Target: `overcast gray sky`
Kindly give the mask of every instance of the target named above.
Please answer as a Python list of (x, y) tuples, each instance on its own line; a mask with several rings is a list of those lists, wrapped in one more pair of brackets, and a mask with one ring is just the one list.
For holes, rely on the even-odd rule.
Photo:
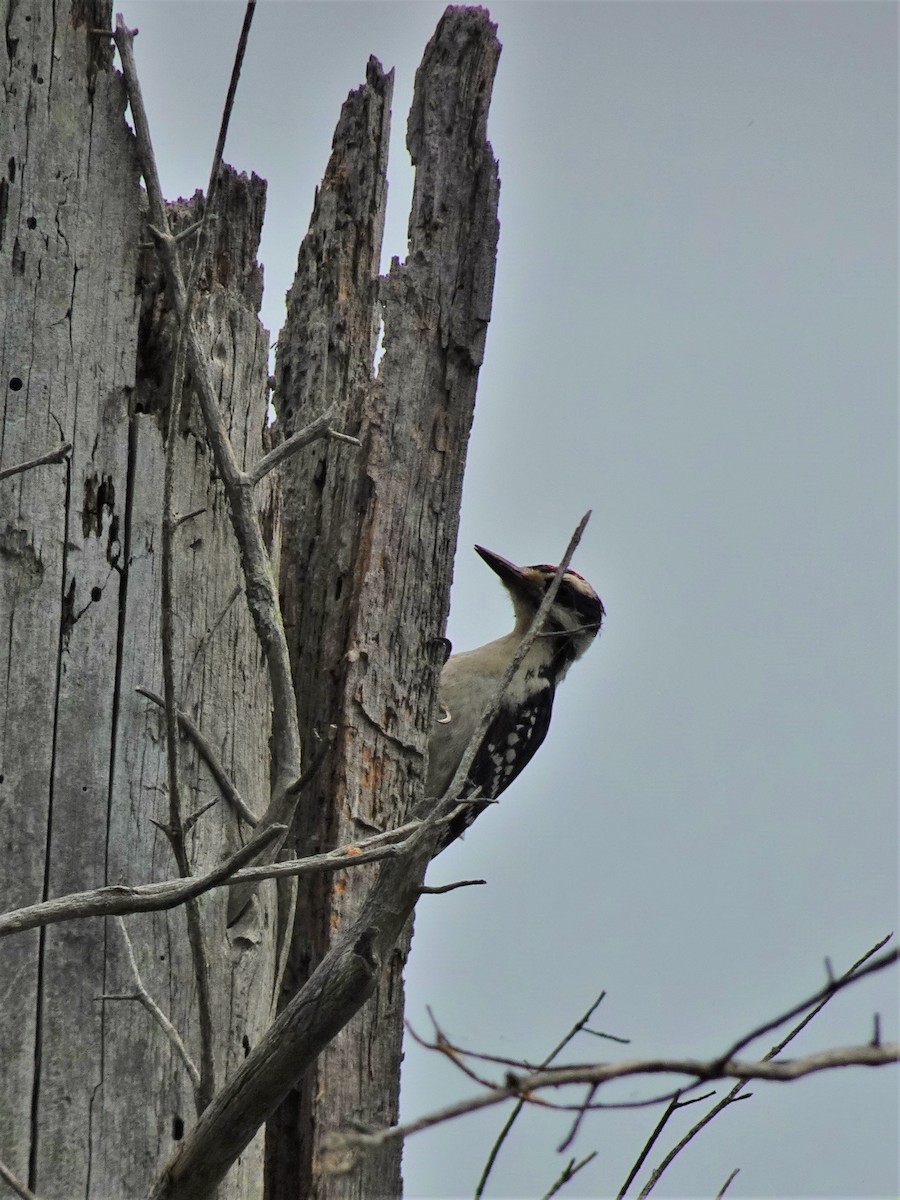
[[(431, 868), (430, 883), (485, 876), (490, 886), (422, 900), (408, 977), (408, 1017), (427, 1033), (426, 1004), (460, 1043), (501, 1055), (541, 1058), (602, 988), (608, 992), (594, 1025), (632, 1041), (627, 1048), (584, 1038), (572, 1056), (715, 1055), (739, 1035), (815, 990), (824, 980), (826, 955), (840, 971), (897, 924), (897, 7), (890, 2), (649, 2), (491, 4), (503, 47), (489, 128), (502, 176), (500, 253), (493, 312), (470, 452), (449, 634), (459, 650), (506, 632), (511, 612), (495, 580), (470, 549), (475, 540), (520, 562), (557, 560), (584, 509), (595, 511), (574, 565), (597, 586), (609, 613), (602, 637), (561, 688), (549, 742), (504, 799)], [(410, 170), (403, 139), (414, 71), (444, 5), (418, 3), (261, 3), (255, 20), (226, 160), (269, 179), (263, 320), (274, 336), (342, 99), (361, 82), (370, 52), (397, 70), (386, 256), (403, 255)], [(662, 1197), (712, 1197), (736, 1166), (730, 1197), (897, 1196), (897, 1072), (858, 1069), (783, 1086), (758, 1086), (687, 1149), (654, 1193)], [(243, 6), (232, 3), (121, 2), (126, 20), (142, 29), (136, 47), (168, 196), (204, 187)], [(408, 1197), (468, 1197), (504, 1114), (495, 1110), (410, 1139), (405, 1153)], [(645, 1109), (586, 1120), (571, 1154), (599, 1153), (564, 1195), (614, 1196), (657, 1116)], [(530, 1112), (507, 1143), (487, 1195), (539, 1198), (559, 1173), (563, 1119)], [(877, 1009), (885, 1037), (897, 1037), (896, 973), (839, 998), (796, 1043), (797, 1052), (868, 1041)], [(410, 1045), (404, 1075), (404, 1117), (410, 1118), (473, 1091), (450, 1065)]]

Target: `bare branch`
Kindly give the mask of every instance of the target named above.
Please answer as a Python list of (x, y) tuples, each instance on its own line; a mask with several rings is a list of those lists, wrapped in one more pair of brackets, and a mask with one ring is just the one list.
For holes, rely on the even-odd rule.
[(65, 442), (54, 450), (32, 460), (0, 470), (0, 481), (42, 465), (56, 463), (63, 461), (73, 449), (73, 443)]
[(195, 1102), (199, 1114), (201, 1099), (201, 1080), (200, 1073), (190, 1056), (180, 1036), (172, 1023), (146, 990), (140, 975), (133, 949), (123, 918), (119, 916), (115, 920), (124, 941), (129, 965), (135, 982), (136, 992), (130, 996), (107, 995), (102, 998), (107, 1000), (124, 999), (135, 999), (144, 1007), (160, 1027), (183, 1062), (193, 1085)]
[(694, 1103), (700, 1102), (716, 1094), (712, 1091), (686, 1101), (681, 1100), (682, 1092), (679, 1090), (671, 1099), (656, 1126), (642, 1148), (637, 1158), (633, 1164), (625, 1181), (619, 1191), (616, 1200), (624, 1200), (628, 1190), (636, 1177), (671, 1116), (679, 1108)]
[[(187, 713), (177, 708), (176, 714), (179, 725), (190, 739), (213, 776), (222, 795), (240, 817), (248, 824), (254, 827), (258, 824), (258, 819), (248, 807), (234, 784), (222, 766), (213, 748)], [(164, 698), (151, 690), (142, 686), (135, 689), (138, 693), (160, 707), (165, 708)]]
[[(810, 1012), (767, 1052), (762, 1061), (771, 1060), (779, 1053), (806, 1027), (837, 992), (873, 969), (879, 970), (891, 963), (892, 957), (888, 955), (860, 970), (894, 935), (888, 934), (861, 956), (842, 976), (835, 980), (831, 971), (829, 984), (814, 998), (762, 1027), (758, 1027), (752, 1034), (733, 1045), (738, 1046), (745, 1045), (766, 1030), (776, 1028), (791, 1017), (815, 1004)], [(694, 1137), (722, 1111), (736, 1101), (749, 1098), (749, 1094), (742, 1094), (746, 1082), (739, 1082), (684, 1134), (653, 1171), (640, 1194), (641, 1198), (647, 1197), (670, 1164)], [(684, 1102), (673, 1102), (666, 1111), (640, 1154), (619, 1194), (621, 1200), (649, 1153), (671, 1115)]]
[[(788, 1081), (813, 1073), (852, 1065), (879, 1066), (900, 1061), (900, 1044), (857, 1046), (833, 1049), (794, 1060), (771, 1063), (769, 1056), (757, 1062), (745, 1062), (726, 1057), (709, 1060), (685, 1059), (652, 1059), (540, 1069), (520, 1076), (507, 1069), (502, 1084), (489, 1084), (486, 1092), (410, 1122), (367, 1133), (344, 1131), (333, 1136), (334, 1147), (355, 1148), (378, 1146), (480, 1109), (493, 1106), (511, 1098), (530, 1103), (542, 1102), (535, 1094), (546, 1089), (588, 1084), (593, 1090), (614, 1079), (639, 1076), (684, 1075), (694, 1080), (692, 1086), (725, 1078)], [(860, 964), (885, 943), (881, 942), (842, 977), (834, 981), (824, 1002), (834, 993), (869, 973), (884, 969), (898, 960), (895, 952), (882, 955), (862, 971)], [(469, 1075), (469, 1069), (460, 1060), (460, 1052), (442, 1037), (435, 1046)], [(670, 1103), (670, 1111), (680, 1102), (675, 1097)], [(642, 1194), (647, 1195), (658, 1173)], [(781, 1024), (787, 1018), (783, 1017), (771, 1025)], [(710, 1119), (709, 1114), (700, 1124), (704, 1124)]]
[(339, 1152), (348, 1148), (362, 1149), (379, 1146), (394, 1140), (403, 1140), (414, 1134), (447, 1122), (464, 1115), (497, 1105), (519, 1096), (519, 1090), (517, 1084), (508, 1084), (444, 1107), (410, 1122), (387, 1127), (377, 1131), (364, 1133), (346, 1130), (334, 1133), (325, 1139), (326, 1148)]
[(171, 909), (215, 887), (227, 884), (233, 876), (265, 846), (285, 831), (271, 827), (260, 832), (243, 847), (206, 875), (138, 886), (112, 885), (90, 891), (62, 896), (0, 915), (0, 937), (38, 927), (90, 916), (108, 916)]
[(419, 895), (430, 894), (444, 894), (460, 888), (475, 886), (486, 885), (487, 880), (481, 879), (472, 879), (468, 880), (462, 880), (443, 885), (431, 886), (422, 886), (419, 890)]
[[(297, 876), (291, 876), (283, 880), (279, 887), (278, 918), (278, 933), (280, 937), (276, 936), (276, 945), (278, 949), (278, 959), (272, 985), (271, 1012), (272, 1020), (276, 1016), (281, 993), (281, 988), (289, 961), (295, 922), (299, 887)], [(283, 896), (287, 891), (287, 903)]]
[(735, 1168), (730, 1174), (723, 1184), (716, 1196), (715, 1200), (722, 1200), (722, 1199), (733, 1181), (741, 1169)]
[(581, 1169), (587, 1165), (597, 1156), (597, 1152), (593, 1151), (579, 1162), (574, 1158), (569, 1160), (558, 1178), (544, 1195), (541, 1200), (551, 1200)]
[(24, 1183), (23, 1184), (1, 1160), (0, 1163), (0, 1177), (12, 1190), (22, 1200), (40, 1200)]
[[(505, 1077), (507, 1083), (517, 1088), (521, 1087), (523, 1076), (518, 1075), (517, 1070), (522, 1069), (528, 1074), (538, 1070), (534, 1065), (483, 1053), (462, 1050), (450, 1041), (437, 1026), (432, 1011), (428, 1008), (428, 1013), (436, 1028), (435, 1041), (429, 1042), (418, 1035), (410, 1023), (406, 1021), (406, 1028), (413, 1040), (426, 1049), (442, 1054), (451, 1061), (462, 1074), (490, 1090), (497, 1086), (495, 1082), (478, 1074), (464, 1060), (468, 1058), (504, 1065), (512, 1069), (508, 1070)], [(568, 1103), (553, 1101), (530, 1094), (523, 1101), (559, 1112), (576, 1113), (579, 1123), (585, 1113), (591, 1112), (653, 1107), (678, 1097), (691, 1088), (669, 1089), (663, 1093), (633, 1101), (592, 1102), (591, 1097), (596, 1091), (598, 1085), (591, 1085), (591, 1092), (586, 1100), (578, 1103)], [(557, 1150), (561, 1153), (567, 1146), (572, 1137), (568, 1137)], [(689, 1087), (699, 1086), (696, 1082)]]
[(572, 1145), (583, 1123), (586, 1113), (594, 1108), (592, 1102), (599, 1085), (591, 1083), (587, 1090), (585, 1100), (578, 1106), (578, 1110), (569, 1132), (557, 1149), (560, 1154)]
[[(900, 948), (895, 948), (865, 967), (861, 965), (888, 942), (893, 935), (889, 934), (843, 975), (836, 978), (829, 972), (829, 982), (810, 997), (779, 1017), (761, 1025), (734, 1043), (722, 1058), (730, 1059), (762, 1034), (772, 1031), (793, 1017), (815, 1006), (815, 1010), (798, 1029), (803, 1027), (837, 991), (842, 990), (851, 980), (855, 982), (869, 974), (882, 970), (886, 966), (900, 960)], [(796, 1035), (793, 1031), (782, 1043), (770, 1050), (766, 1057), (773, 1057)]]
[(602, 1084), (614, 1079), (647, 1075), (676, 1074), (708, 1081), (727, 1078), (791, 1081), (813, 1073), (849, 1066), (881, 1066), (900, 1061), (900, 1043), (877, 1047), (868, 1045), (839, 1048), (780, 1063), (685, 1059), (656, 1059), (636, 1060), (615, 1064), (557, 1068), (522, 1077), (508, 1076), (505, 1084), (495, 1086), (491, 1091), (460, 1102), (406, 1124), (393, 1126), (371, 1133), (345, 1131), (335, 1136), (337, 1144), (358, 1147), (378, 1146), (410, 1135), (465, 1114), (496, 1105), (519, 1095), (531, 1103), (537, 1099), (533, 1094), (544, 1089), (580, 1084)]
[(347, 442), (357, 446), (361, 444), (358, 438), (338, 432), (330, 427), (336, 411), (332, 407), (313, 421), (303, 429), (299, 430), (259, 460), (256, 465), (246, 476), (250, 486), (255, 486), (272, 470), (283, 463), (294, 453), (315, 441), (322, 438)]
[(122, 915), (171, 909), (214, 888), (233, 886), (243, 883), (334, 871), (397, 856), (405, 846), (403, 839), (419, 828), (422, 822), (415, 821), (357, 843), (341, 846), (329, 852), (297, 860), (289, 860), (239, 869), (243, 863), (250, 861), (283, 831), (282, 827), (264, 829), (229, 859), (205, 875), (134, 886), (114, 885), (55, 898), (0, 915), (0, 937), (42, 926), (85, 917)]
[(256, 7), (256, 0), (247, 0), (245, 12), (225, 101), (207, 189), (207, 196), (203, 220), (207, 220), (212, 208), (212, 203), (217, 186), (228, 130), (250, 30)]
[(219, 803), (219, 797), (215, 797), (214, 799), (206, 803), (192, 813), (184, 820), (183, 827), (183, 834), (186, 836), (203, 815)]
[[(481, 1086), (491, 1089), (497, 1086), (493, 1081), (480, 1075), (466, 1063), (467, 1058), (507, 1067), (505, 1079), (512, 1086), (519, 1086), (521, 1082), (519, 1071), (529, 1074), (542, 1069), (529, 1062), (464, 1049), (453, 1043), (440, 1028), (432, 1010), (429, 1006), (427, 1011), (435, 1030), (434, 1040), (429, 1042), (416, 1032), (410, 1022), (405, 1022), (405, 1028), (414, 1041), (424, 1048), (441, 1054), (448, 1058), (461, 1073)], [(654, 1106), (672, 1099), (673, 1093), (671, 1089), (662, 1094), (631, 1101), (592, 1103), (591, 1097), (596, 1089), (594, 1085), (586, 1101), (574, 1104), (550, 1101), (543, 1097), (527, 1096), (528, 1102), (558, 1111), (576, 1113), (579, 1123), (586, 1112), (628, 1109)], [(559, 1148), (560, 1152), (565, 1149), (571, 1136)], [(680, 1095), (684, 1089), (676, 1089), (675, 1096)], [(517, 1105), (516, 1112), (522, 1106)]]

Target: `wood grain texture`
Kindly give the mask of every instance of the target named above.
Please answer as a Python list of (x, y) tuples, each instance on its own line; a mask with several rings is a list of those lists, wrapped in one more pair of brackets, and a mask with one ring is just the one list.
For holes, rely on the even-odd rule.
[[(124, 563), (122, 507), (128, 486), (128, 391), (133, 380), (136, 328), (134, 273), (138, 227), (138, 182), (109, 45), (88, 31), (109, 21), (109, 4), (87, 2), (59, 19), (53, 5), (9, 2), (1, 5), (5, 36), (0, 54), (5, 94), (0, 266), (2, 317), (3, 467), (38, 456), (65, 438), (74, 445), (69, 461), (24, 472), (0, 484), (0, 630), (4, 682), (0, 790), (0, 891), (5, 906), (104, 882), (111, 754), (116, 715), (118, 618)], [(0, 1144), (8, 1166), (49, 1198), (85, 1194), (89, 1184), (93, 1097), (103, 1074), (102, 1041), (105, 940), (101, 922), (17, 938), (4, 955), (0, 1035)]]
[[(487, 106), (500, 46), (484, 9), (450, 9), (441, 20), (417, 75), (407, 141), (416, 169), (408, 258), (380, 282), (376, 279), (383, 221), (390, 79), (372, 59), (365, 84), (346, 103), (289, 300), (288, 321), (279, 341), (275, 401), (287, 435), (333, 403), (341, 415), (335, 425), (362, 438), (360, 452), (323, 444), (290, 469), (286, 492), (282, 587), (294, 658), (301, 726), (306, 746), (330, 723), (339, 728), (334, 747), (298, 815), (296, 835), (300, 853), (310, 853), (400, 823), (421, 794), (435, 680), (440, 669), (466, 450), (489, 316), (497, 243), (498, 170), (486, 137)], [(268, 1196), (295, 1194), (325, 1199), (400, 1195), (400, 1149), (393, 1145), (372, 1153), (350, 1174), (332, 1174), (324, 1143), (332, 1132), (351, 1121), (380, 1126), (397, 1121), (403, 1028), (403, 969), (411, 932), (409, 926), (390, 954), (370, 1002), (329, 1044), (268, 1127)], [(361, 907), (378, 872), (375, 867), (301, 884), (291, 968), (285, 980), (285, 998), (295, 993)], [(384, 321), (384, 357), (374, 378), (372, 360), (379, 315)]]
[[(159, 687), (159, 548), (165, 415), (172, 346), (166, 298), (151, 255), (142, 255), (141, 194), (122, 88), (108, 42), (89, 30), (111, 27), (111, 3), (0, 3), (7, 35), (0, 48), (6, 95), (0, 241), (4, 407), (0, 467), (16, 465), (70, 440), (71, 457), (0, 480), (0, 645), (4, 682), (0, 703), (0, 904), (5, 908), (98, 885), (169, 878), (174, 866), (166, 840), (151, 821), (166, 819), (164, 740), (159, 712), (133, 690), (140, 684)], [(142, 1196), (194, 1113), (189, 1081), (170, 1045), (135, 1003), (101, 999), (131, 989), (121, 938), (101, 920), (84, 920), (8, 940), (0, 989), (0, 1157), (46, 1200)], [(244, 793), (263, 809), (268, 799), (269, 690), (244, 600), (233, 536), (200, 422), (189, 400), (178, 444), (177, 506), (182, 514), (203, 510), (178, 530), (179, 700), (204, 730)], [(256, 252), (264, 207), (264, 184), (228, 173), (222, 184), (222, 214), (197, 301), (197, 319), (219, 381), (220, 396), (241, 461), (251, 466), (264, 450), (268, 337), (256, 318), (262, 287)], [(275, 935), (226, 936), (224, 894), (201, 901), (213, 972), (219, 1078), (240, 1062), (270, 1021)], [(197, 1014), (182, 911), (127, 918), (144, 982), (194, 1050)], [(220, 804), (199, 820), (189, 840), (192, 865), (202, 871), (239, 844), (235, 818)], [(260, 1195), (262, 1142), (259, 1138), (223, 1186), (222, 1197)], [(184, 747), (186, 794), (193, 810), (216, 796), (208, 770)], [(277, 505), (262, 485), (273, 540), (277, 540)], [(260, 913), (273, 909), (274, 884), (260, 888)], [(197, 203), (179, 211), (189, 221)]]
[[(172, 877), (175, 867), (166, 837), (149, 820), (167, 821), (165, 725), (159, 709), (135, 692), (139, 686), (160, 689), (159, 593), (164, 443), (175, 327), (155, 257), (143, 255), (138, 274), (141, 309), (137, 380), (133, 397), (129, 576), (123, 624), (121, 706), (109, 839), (108, 882)], [(269, 796), (270, 692), (243, 593), (239, 559), (223, 495), (188, 380), (177, 449), (176, 511), (193, 515), (177, 531), (175, 556), (176, 678), (179, 704), (199, 726), (245, 797), (261, 812)], [(217, 221), (198, 290), (194, 320), (217, 377), (220, 404), (241, 463), (249, 466), (262, 453), (267, 387), (267, 336), (256, 318), (262, 276), (255, 258), (264, 210), (264, 182), (226, 170), (220, 179)], [(196, 1116), (189, 1082), (166, 1041), (128, 1002), (107, 1003), (105, 1045), (109, 1082), (100, 1092), (95, 1152), (107, 1194), (144, 1195), (158, 1166), (177, 1146), (172, 1130), (188, 1128)], [(220, 1083), (260, 1037), (270, 1018), (274, 969), (275, 888), (267, 883), (257, 894), (261, 932), (226, 931), (227, 895), (200, 901), (210, 967), (217, 1076)], [(197, 1012), (184, 912), (180, 910), (127, 919), (144, 983), (197, 1055)], [(187, 841), (193, 872), (208, 870), (242, 841), (236, 815), (221, 801), (198, 820)], [(185, 818), (219, 795), (214, 781), (189, 742), (182, 741)], [(251, 1197), (260, 1193), (261, 1138), (223, 1185), (223, 1196)], [(129, 990), (120, 940), (111, 934), (109, 992)], [(121, 1093), (119, 1081), (133, 1073), (135, 1063), (159, 1083), (152, 1105), (138, 1088)], [(199, 196), (170, 207), (175, 228), (187, 227), (199, 216)], [(129, 1149), (124, 1157), (114, 1150), (125, 1139)]]

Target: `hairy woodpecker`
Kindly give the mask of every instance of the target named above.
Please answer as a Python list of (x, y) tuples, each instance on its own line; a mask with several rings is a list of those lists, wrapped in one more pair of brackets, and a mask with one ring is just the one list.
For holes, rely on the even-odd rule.
[[(497, 798), (526, 766), (548, 733), (555, 689), (573, 662), (587, 650), (599, 631), (606, 611), (591, 585), (573, 570), (566, 570), (545, 624), (512, 680), (476, 754), (461, 793), (467, 795), (478, 789), (488, 802)], [(515, 626), (509, 634), (476, 649), (452, 655), (443, 668), (440, 680), (438, 717), (430, 737), (426, 796), (439, 799), (450, 783), (484, 709), (515, 654), (557, 569), (546, 564), (521, 567), (478, 545), (475, 550), (500, 579), (510, 595), (515, 613)], [(488, 805), (474, 802), (451, 821), (437, 846), (436, 854), (461, 835)]]

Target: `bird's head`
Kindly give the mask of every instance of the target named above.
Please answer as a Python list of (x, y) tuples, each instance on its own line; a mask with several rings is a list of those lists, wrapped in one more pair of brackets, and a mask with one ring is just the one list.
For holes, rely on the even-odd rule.
[[(564, 574), (542, 633), (537, 636), (564, 640), (567, 645), (566, 659), (570, 662), (582, 655), (599, 632), (605, 613), (601, 600), (591, 585), (578, 573), (569, 569)], [(556, 565), (540, 564), (520, 567), (484, 547), (475, 545), (476, 552), (498, 576), (510, 594), (516, 615), (516, 631), (522, 635), (527, 630), (557, 570)]]

